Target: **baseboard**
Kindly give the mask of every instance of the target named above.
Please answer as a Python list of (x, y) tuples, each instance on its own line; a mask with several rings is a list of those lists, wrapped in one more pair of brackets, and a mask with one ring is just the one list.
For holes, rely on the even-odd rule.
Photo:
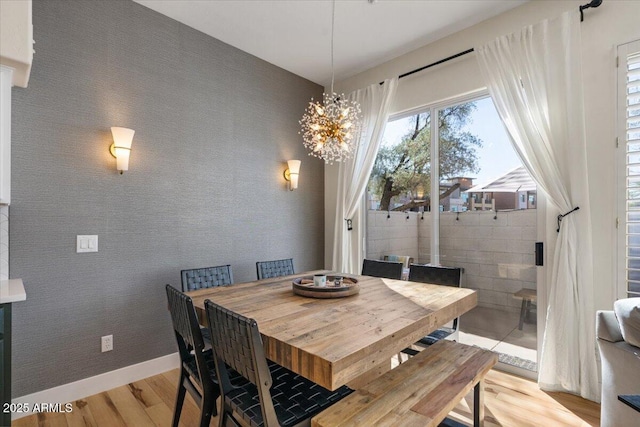
[(34, 405), (64, 403), (71, 402), (118, 387), (136, 381), (162, 373), (179, 367), (179, 357), (178, 352), (171, 354), (84, 379), (20, 397), (12, 399), (12, 403), (28, 411), (11, 413), (13, 420), (33, 414)]

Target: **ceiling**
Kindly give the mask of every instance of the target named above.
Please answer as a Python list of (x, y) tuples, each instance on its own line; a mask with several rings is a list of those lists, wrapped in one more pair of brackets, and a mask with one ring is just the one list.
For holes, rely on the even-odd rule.
[[(327, 84), (331, 78), (331, 22), (332, 2), (328, 0), (134, 0), (141, 4), (266, 61), (322, 85)], [(346, 78), (523, 4), (527, 0), (373, 0), (337, 0), (335, 8), (335, 69), (336, 79)]]

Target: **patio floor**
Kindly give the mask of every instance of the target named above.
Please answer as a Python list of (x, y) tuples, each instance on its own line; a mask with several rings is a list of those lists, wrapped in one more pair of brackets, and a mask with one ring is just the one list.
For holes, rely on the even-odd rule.
[(476, 307), (461, 317), (458, 341), (465, 344), (475, 345), (498, 352), (500, 356), (500, 362), (533, 372), (537, 372), (537, 352), (536, 348), (537, 338), (537, 329), (535, 323), (524, 323), (523, 330), (518, 330), (519, 313), (504, 311), (483, 307)]

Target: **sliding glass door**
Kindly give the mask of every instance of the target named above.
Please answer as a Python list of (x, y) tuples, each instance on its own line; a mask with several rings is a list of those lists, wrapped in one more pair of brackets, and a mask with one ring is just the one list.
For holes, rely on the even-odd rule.
[(462, 317), (459, 341), (483, 346), (501, 353), (503, 361), (535, 373), (537, 358), (536, 298), (537, 288), (537, 274), (534, 262), (534, 248), (537, 239), (538, 197), (535, 184), (521, 164), (511, 145), (490, 97), (485, 93), (458, 98), (394, 116), (388, 124), (369, 184), (368, 204), (367, 257), (378, 259), (412, 258), (416, 263), (463, 267), (463, 286), (477, 290), (479, 299), (478, 308)]

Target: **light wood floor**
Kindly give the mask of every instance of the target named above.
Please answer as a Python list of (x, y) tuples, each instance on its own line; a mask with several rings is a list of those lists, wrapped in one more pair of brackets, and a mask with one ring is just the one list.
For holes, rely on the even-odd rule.
[[(23, 418), (13, 422), (13, 427), (36, 426), (46, 427), (69, 426), (127, 426), (131, 427), (152, 426), (170, 426), (179, 373), (177, 369), (73, 402), (73, 411), (69, 413), (43, 413)], [(575, 396), (563, 393), (547, 393), (540, 391), (534, 382), (501, 372), (493, 370), (487, 376), (485, 384), (485, 427), (502, 426), (524, 427), (555, 426), (599, 426), (600, 405)], [(186, 427), (198, 425), (199, 410), (187, 392), (187, 398), (182, 412), (181, 425)], [(473, 405), (471, 392), (455, 409), (449, 416), (468, 425), (472, 423), (471, 409)], [(213, 418), (211, 426), (217, 426), (217, 418)]]

